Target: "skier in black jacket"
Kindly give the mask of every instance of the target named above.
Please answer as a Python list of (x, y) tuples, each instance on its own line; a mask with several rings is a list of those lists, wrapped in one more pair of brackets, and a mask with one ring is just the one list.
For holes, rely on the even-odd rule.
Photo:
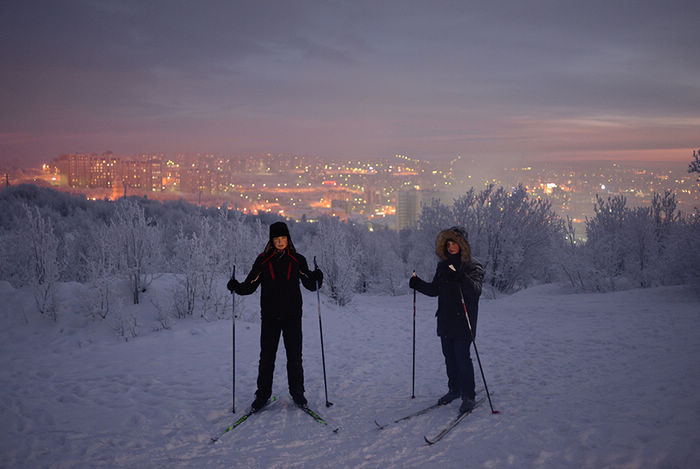
[(263, 407), (271, 395), (275, 361), (280, 335), (283, 336), (287, 359), (287, 371), (289, 391), (295, 403), (300, 406), (306, 406), (307, 401), (304, 395), (304, 380), (302, 362), (302, 299), (299, 282), (312, 292), (322, 285), (323, 275), (319, 268), (310, 271), (305, 257), (295, 251), (286, 223), (277, 222), (270, 225), (269, 240), (264, 251), (257, 257), (247, 277), (242, 283), (232, 278), (226, 286), (229, 290), (240, 295), (249, 295), (256, 291), (258, 286), (262, 285), (260, 298), (261, 318), (260, 354), (256, 396), (252, 406), (255, 411)]
[(462, 400), (460, 412), (471, 410), (475, 404), (475, 386), (473, 365), (470, 356), (471, 337), (461, 300), (463, 295), (472, 330), (475, 336), (478, 313), (478, 303), (481, 292), (484, 273), (483, 266), (471, 256), (466, 230), (461, 227), (453, 227), (439, 233), (436, 239), (436, 254), (440, 257), (433, 280), (429, 282), (425, 282), (415, 275), (409, 280), (409, 286), (428, 296), (438, 297), (437, 322), (437, 334), (440, 338), (448, 377), (448, 392), (437, 401), (442, 406), (461, 396)]

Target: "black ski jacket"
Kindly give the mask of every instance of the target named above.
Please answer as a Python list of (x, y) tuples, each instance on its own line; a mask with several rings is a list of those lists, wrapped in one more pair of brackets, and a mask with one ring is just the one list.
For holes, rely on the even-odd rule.
[[(478, 301), (481, 293), (484, 274), (483, 266), (473, 258), (466, 262), (461, 262), (458, 255), (457, 258), (450, 258), (439, 261), (432, 282), (426, 282), (417, 277), (413, 278), (411, 282), (411, 287), (428, 296), (438, 297), (437, 322), (437, 335), (443, 337), (469, 337), (469, 331), (459, 290), (461, 288), (474, 334), (476, 334), (476, 327), (478, 316)], [(457, 272), (453, 272), (449, 267), (450, 263), (456, 268)]]
[(262, 318), (279, 319), (302, 316), (302, 298), (299, 283), (303, 284), (305, 288), (311, 291), (315, 291), (317, 286), (315, 275), (309, 270), (306, 258), (292, 249), (288, 248), (282, 251), (267, 250), (259, 255), (246, 279), (235, 288), (235, 292), (240, 295), (249, 295), (256, 291), (258, 286), (262, 285), (260, 300)]

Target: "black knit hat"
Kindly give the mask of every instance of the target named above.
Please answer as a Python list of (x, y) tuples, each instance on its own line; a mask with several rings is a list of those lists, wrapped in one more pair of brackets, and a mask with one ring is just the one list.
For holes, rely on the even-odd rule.
[(289, 230), (287, 226), (284, 222), (276, 222), (270, 225), (269, 236), (271, 242), (273, 238), (281, 236), (286, 236), (290, 238)]
[(454, 226), (450, 228), (451, 231), (457, 234), (463, 238), (464, 240), (468, 242), (468, 234), (465, 228), (458, 226)]

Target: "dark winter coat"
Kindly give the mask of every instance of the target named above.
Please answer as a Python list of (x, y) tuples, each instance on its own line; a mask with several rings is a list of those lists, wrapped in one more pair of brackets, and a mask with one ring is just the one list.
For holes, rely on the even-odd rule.
[(235, 287), (235, 292), (240, 295), (249, 295), (256, 291), (258, 285), (262, 285), (260, 301), (262, 319), (282, 319), (302, 316), (302, 298), (299, 284), (300, 280), (305, 288), (311, 291), (315, 291), (317, 286), (316, 277), (309, 269), (305, 257), (295, 251), (290, 238), (288, 247), (283, 251), (278, 251), (269, 244), (265, 251), (258, 256), (247, 278)]
[[(424, 281), (417, 277), (411, 279), (410, 286), (425, 295), (438, 298), (437, 321), (437, 334), (442, 337), (469, 337), (469, 331), (461, 300), (460, 287), (464, 298), (472, 328), (475, 334), (478, 315), (478, 301), (481, 293), (484, 274), (483, 266), (475, 259), (471, 257), (471, 252), (465, 231), (457, 226), (440, 232), (436, 241), (436, 252), (441, 259), (438, 263), (434, 276), (431, 282)], [(448, 239), (460, 244), (460, 254), (452, 256), (445, 250)], [(456, 273), (450, 269), (450, 264), (454, 266)]]

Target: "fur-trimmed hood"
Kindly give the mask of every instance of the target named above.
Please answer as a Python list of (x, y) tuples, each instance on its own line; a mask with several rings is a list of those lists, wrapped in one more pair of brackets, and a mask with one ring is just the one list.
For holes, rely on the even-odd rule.
[(448, 239), (460, 244), (461, 261), (465, 263), (471, 261), (471, 250), (468, 241), (468, 236), (465, 228), (457, 226), (450, 227), (451, 228), (441, 231), (436, 238), (436, 253), (442, 260), (447, 259), (448, 255), (446, 247)]

